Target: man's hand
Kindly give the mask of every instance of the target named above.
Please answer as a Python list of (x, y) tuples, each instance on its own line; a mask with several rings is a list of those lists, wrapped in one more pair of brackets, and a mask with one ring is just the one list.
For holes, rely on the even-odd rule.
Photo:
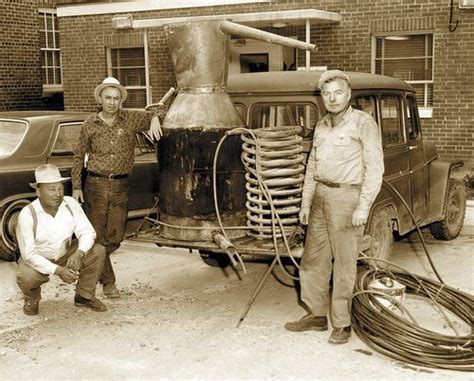
[(69, 268), (68, 267), (58, 266), (55, 272), (55, 274), (59, 276), (64, 282), (69, 283), (73, 283), (77, 281), (78, 280), (79, 272)]
[(67, 267), (73, 270), (78, 271), (81, 269), (82, 263), (82, 259), (84, 256), (84, 252), (81, 250), (76, 250), (68, 259), (66, 264), (66, 268)]
[(161, 123), (159, 118), (158, 115), (154, 115), (150, 123), (150, 128), (149, 132), (151, 136), (155, 141), (159, 141), (163, 135), (163, 133), (161, 127)]
[(310, 209), (308, 208), (301, 208), (299, 214), (299, 220), (302, 225), (308, 225), (309, 219), (309, 215)]
[(355, 226), (362, 226), (366, 224), (368, 217), (368, 212), (362, 210), (355, 208), (357, 209), (353, 212), (352, 219), (352, 225)]
[(81, 189), (74, 189), (72, 195), (72, 197), (78, 201), (78, 202), (83, 203), (84, 203), (84, 199), (83, 192)]

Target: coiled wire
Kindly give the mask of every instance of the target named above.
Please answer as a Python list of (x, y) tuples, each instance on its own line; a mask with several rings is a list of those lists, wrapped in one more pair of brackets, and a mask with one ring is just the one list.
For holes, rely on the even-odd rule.
[[(474, 372), (474, 336), (472, 331), (474, 298), (468, 294), (431, 279), (413, 274), (406, 270), (387, 261), (368, 257), (364, 260), (385, 262), (401, 271), (382, 270), (372, 267), (358, 274), (352, 301), (352, 311), (353, 327), (358, 337), (370, 347), (392, 358), (420, 366), (443, 369)], [(373, 281), (388, 276), (406, 286), (406, 293), (430, 299), (433, 305), (449, 324), (455, 335), (444, 335), (421, 327), (409, 313), (410, 321), (400, 316), (393, 311), (387, 308), (380, 302), (378, 298), (390, 299), (401, 311), (408, 312), (397, 300), (374, 290), (370, 290), (369, 284)], [(453, 324), (440, 306), (449, 310), (471, 327), (471, 333), (467, 335), (460, 335)]]
[[(253, 228), (248, 234), (256, 238), (266, 239), (275, 237), (280, 238), (284, 235), (289, 236), (293, 234), (298, 226), (298, 214), (300, 207), (305, 168), (304, 161), (302, 142), (302, 137), (297, 135), (302, 129), (298, 126), (266, 128), (252, 130), (253, 134), (249, 135), (242, 134), (243, 146), (242, 161), (246, 170), (247, 212), (247, 224)], [(278, 213), (283, 230), (275, 230), (272, 224), (272, 213)], [(266, 189), (262, 189), (261, 183), (265, 183)], [(270, 197), (273, 208), (273, 212), (268, 197)], [(267, 197), (263, 194), (267, 191)]]

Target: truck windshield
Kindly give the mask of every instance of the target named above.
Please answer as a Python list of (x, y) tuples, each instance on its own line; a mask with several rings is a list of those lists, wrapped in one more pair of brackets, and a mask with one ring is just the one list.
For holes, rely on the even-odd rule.
[(0, 158), (5, 157), (11, 155), (15, 151), (22, 139), (26, 131), (27, 127), (27, 123), (23, 122), (14, 121), (8, 120), (0, 120)]

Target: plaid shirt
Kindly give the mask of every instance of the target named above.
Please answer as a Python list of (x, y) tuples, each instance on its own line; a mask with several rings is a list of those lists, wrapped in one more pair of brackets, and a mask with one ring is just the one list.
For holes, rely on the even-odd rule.
[(112, 126), (110, 126), (101, 119), (97, 113), (87, 118), (82, 128), (78, 146), (74, 153), (74, 162), (71, 174), (73, 189), (82, 189), (82, 183), (81, 175), (84, 165), (84, 160), (86, 153), (88, 156), (87, 169), (92, 172), (104, 175), (111, 175), (130, 174), (133, 168), (134, 158), (134, 152), (136, 141), (136, 133), (150, 129), (150, 122), (153, 115), (151, 112), (123, 110), (119, 110), (118, 114)]
[(367, 113), (349, 107), (339, 125), (332, 127), (330, 113), (323, 117), (318, 123), (315, 129), (312, 147), (308, 160), (303, 190), (302, 209), (311, 207), (314, 191), (318, 180), (336, 183), (361, 185), (361, 191), (357, 208), (368, 213), (372, 204), (381, 188), (384, 166), (383, 153), (380, 132), (375, 120)]

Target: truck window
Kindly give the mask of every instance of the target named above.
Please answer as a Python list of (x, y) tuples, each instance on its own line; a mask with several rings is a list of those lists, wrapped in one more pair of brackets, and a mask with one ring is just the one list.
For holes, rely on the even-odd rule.
[(390, 147), (404, 142), (402, 118), (401, 97), (394, 95), (383, 95), (381, 99), (381, 117), (382, 139), (384, 147)]
[(287, 103), (283, 104), (257, 104), (251, 107), (250, 114), (249, 127), (253, 129), (258, 128), (267, 128), (281, 126), (294, 126), (299, 125), (303, 128), (301, 135), (304, 137), (311, 136), (315, 126), (319, 118), (318, 110), (314, 104), (306, 103), (308, 104), (290, 104)]
[(351, 100), (351, 106), (354, 108), (365, 112), (372, 116), (375, 120), (377, 120), (376, 113), (376, 101), (374, 96), (370, 96), (366, 95), (367, 96), (359, 96)]
[(407, 99), (407, 124), (409, 136), (410, 140), (415, 140), (420, 137), (420, 132), (419, 119), (416, 100), (414, 96), (408, 94)]

